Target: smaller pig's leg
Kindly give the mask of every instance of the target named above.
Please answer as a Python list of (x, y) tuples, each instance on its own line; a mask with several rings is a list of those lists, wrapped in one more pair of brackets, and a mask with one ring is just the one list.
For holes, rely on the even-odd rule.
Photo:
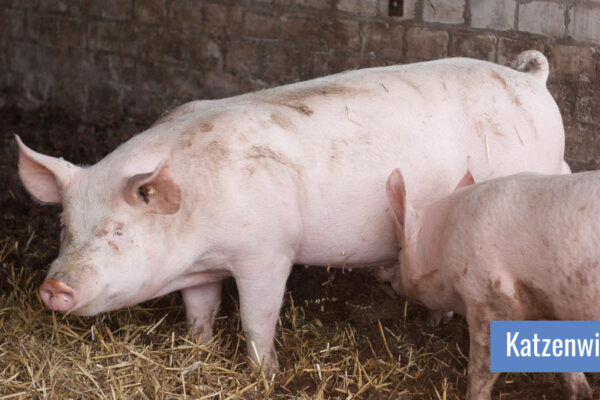
[(262, 364), (265, 375), (270, 377), (278, 370), (278, 360), (273, 343), (277, 324), (285, 290), (285, 285), (291, 269), (291, 261), (286, 261), (286, 267), (265, 269), (269, 274), (260, 274), (247, 278), (235, 277), (239, 295), (241, 318), (246, 339), (248, 354), (256, 366)]
[(573, 400), (592, 399), (592, 390), (584, 374), (582, 373), (563, 373), (561, 375), (563, 386), (567, 396), (565, 397), (569, 400)]
[(469, 328), (470, 340), (468, 375), (468, 381), (467, 400), (490, 400), (494, 383), (499, 374), (490, 372), (490, 320), (494, 318), (483, 310), (475, 308), (467, 311), (467, 320)]
[(213, 326), (214, 320), (218, 312), (221, 300), (221, 291), (222, 281), (190, 287), (182, 290), (182, 294), (184, 300), (188, 325), (192, 328), (192, 333), (196, 335), (201, 335), (202, 344), (207, 342), (213, 337)]

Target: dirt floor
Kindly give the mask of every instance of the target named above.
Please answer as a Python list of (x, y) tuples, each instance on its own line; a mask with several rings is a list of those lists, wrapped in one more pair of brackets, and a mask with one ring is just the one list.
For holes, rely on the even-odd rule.
[[(214, 341), (202, 346), (187, 331), (181, 297), (175, 294), (123, 310), (88, 318), (62, 315), (45, 310), (36, 289), (44, 278), (46, 268), (58, 252), (58, 206), (39, 206), (25, 192), (17, 177), (17, 150), (12, 134), (19, 134), (26, 144), (39, 151), (82, 164), (91, 164), (99, 160), (119, 143), (148, 126), (150, 121), (109, 120), (95, 126), (83, 125), (61, 112), (34, 111), (24, 112), (14, 108), (1, 108), (0, 113), (0, 176), (2, 221), (0, 225), (0, 399), (92, 399), (97, 398), (126, 399), (253, 399), (257, 398), (336, 399), (462, 399), (466, 390), (468, 335), (465, 319), (457, 317), (439, 328), (429, 328), (425, 322), (426, 310), (395, 296), (388, 285), (377, 283), (367, 272), (295, 267), (290, 279), (276, 338), (281, 371), (270, 381), (247, 365), (234, 281), (226, 282)], [(494, 399), (554, 399), (563, 397), (556, 374), (502, 374), (495, 387)], [(597, 397), (600, 380), (589, 375)]]

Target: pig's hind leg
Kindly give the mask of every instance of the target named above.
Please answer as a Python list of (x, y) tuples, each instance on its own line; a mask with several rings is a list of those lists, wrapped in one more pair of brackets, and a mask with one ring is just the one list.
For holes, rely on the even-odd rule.
[(195, 286), (188, 288), (182, 290), (182, 295), (184, 300), (188, 325), (192, 328), (192, 333), (196, 335), (201, 335), (202, 344), (207, 342), (213, 337), (213, 326), (215, 318), (218, 312), (221, 300), (221, 291), (222, 281), (219, 281)]
[(468, 381), (467, 400), (490, 400), (494, 383), (499, 374), (490, 372), (490, 320), (495, 319), (493, 315), (490, 315), (489, 310), (485, 307), (476, 307), (470, 307), (467, 311), (467, 320), (469, 328), (470, 342), (468, 374)]
[(568, 400), (575, 400), (592, 399), (592, 390), (584, 374), (580, 372), (578, 373), (565, 373), (561, 374), (561, 380)]

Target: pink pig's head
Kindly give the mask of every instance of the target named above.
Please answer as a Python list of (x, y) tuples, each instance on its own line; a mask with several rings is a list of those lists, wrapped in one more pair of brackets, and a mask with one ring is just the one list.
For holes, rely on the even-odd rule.
[(40, 202), (49, 204), (60, 203), (63, 209), (61, 217), (62, 227), (60, 238), (61, 244), (58, 258), (52, 263), (45, 282), (40, 287), (41, 298), (48, 308), (62, 312), (72, 312), (78, 315), (90, 315), (131, 305), (153, 297), (157, 290), (157, 278), (166, 263), (167, 245), (159, 231), (180, 208), (181, 190), (174, 181), (167, 161), (159, 162), (154, 169), (144, 173), (129, 174), (125, 171), (108, 171), (105, 165), (98, 164), (88, 168), (81, 168), (61, 159), (40, 154), (30, 149), (17, 137), (19, 148), (19, 175), (28, 192)]
[[(387, 196), (394, 219), (399, 249), (399, 268), (395, 271), (392, 285), (395, 291), (402, 294), (416, 299), (420, 297), (415, 291), (415, 278), (422, 276), (432, 267), (425, 258), (421, 250), (428, 244), (419, 242), (419, 233), (429, 224), (438, 218), (439, 206), (443, 204), (445, 199), (421, 209), (415, 209), (408, 203), (403, 175), (399, 169), (395, 169), (388, 178), (386, 188)], [(455, 189), (456, 190), (474, 183), (471, 173), (468, 170)], [(427, 249), (424, 253), (429, 253), (434, 249)]]

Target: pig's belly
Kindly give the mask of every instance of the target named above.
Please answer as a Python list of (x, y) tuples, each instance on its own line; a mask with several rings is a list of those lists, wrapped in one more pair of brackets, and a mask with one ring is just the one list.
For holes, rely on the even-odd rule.
[[(386, 199), (382, 198), (371, 207), (326, 209), (314, 210), (314, 214), (307, 216), (315, 222), (304, 224), (304, 233), (296, 255), (295, 263), (311, 265), (354, 266), (362, 266), (385, 265), (395, 262), (398, 256), (397, 242), (392, 217), (387, 208)], [(363, 218), (355, 218), (362, 214)]]

